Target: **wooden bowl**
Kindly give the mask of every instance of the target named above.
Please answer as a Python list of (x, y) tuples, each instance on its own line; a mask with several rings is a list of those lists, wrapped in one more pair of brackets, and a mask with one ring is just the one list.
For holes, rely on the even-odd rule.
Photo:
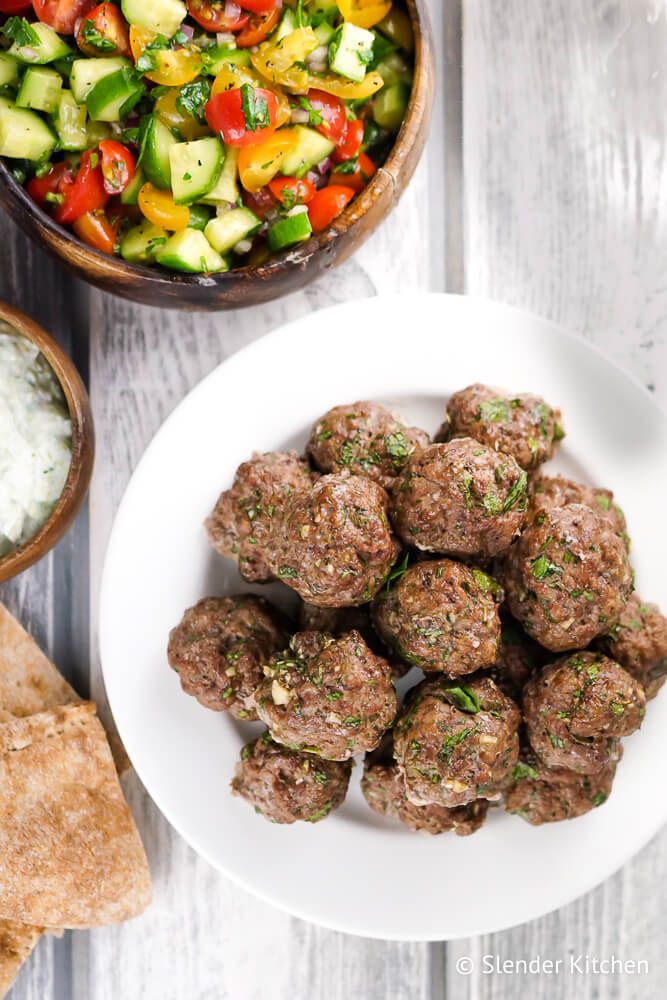
[(415, 35), (415, 72), (412, 93), (405, 119), (388, 158), (365, 189), (353, 201), (328, 230), (307, 242), (273, 257), (262, 266), (241, 268), (217, 275), (186, 275), (167, 272), (159, 268), (128, 264), (118, 257), (103, 254), (88, 247), (39, 208), (12, 176), (4, 163), (0, 163), (0, 201), (25, 233), (91, 284), (126, 298), (149, 305), (194, 310), (221, 310), (261, 304), (301, 288), (328, 269), (343, 261), (358, 248), (396, 204), (416, 168), (426, 140), (433, 99), (434, 79), (432, 38), (426, 0), (405, 0)]
[(12, 326), (15, 330), (35, 343), (55, 372), (65, 395), (72, 423), (72, 453), (70, 469), (61, 495), (52, 513), (36, 534), (19, 547), (0, 558), (0, 582), (12, 578), (43, 557), (66, 533), (83, 502), (91, 479), (94, 456), (94, 429), (88, 396), (84, 385), (73, 363), (54, 340), (37, 324), (22, 312), (0, 301), (0, 319)]

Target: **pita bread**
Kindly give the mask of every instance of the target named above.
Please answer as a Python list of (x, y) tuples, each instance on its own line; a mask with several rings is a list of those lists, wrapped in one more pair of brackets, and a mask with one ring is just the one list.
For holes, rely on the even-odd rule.
[(24, 719), (13, 719), (0, 726), (0, 917), (45, 927), (84, 928), (123, 921), (141, 913), (150, 901), (150, 875), (143, 847), (121, 789), (103, 727), (95, 715), (94, 703), (83, 703), (51, 709)]
[(0, 998), (5, 997), (12, 985), (21, 966), (25, 962), (41, 936), (42, 929), (0, 919)]

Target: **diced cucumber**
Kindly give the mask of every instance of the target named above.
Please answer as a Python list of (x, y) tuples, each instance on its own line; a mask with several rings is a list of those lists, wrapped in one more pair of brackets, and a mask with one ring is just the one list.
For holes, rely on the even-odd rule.
[(275, 34), (271, 38), (272, 44), (274, 44), (294, 31), (297, 27), (295, 16), (293, 11), (289, 8), (285, 8), (284, 12)]
[(267, 240), (270, 248), (274, 253), (309, 239), (312, 233), (312, 228), (306, 211), (302, 211), (296, 214), (286, 216), (275, 223), (267, 230)]
[(30, 23), (29, 27), (36, 37), (29, 45), (18, 45), (14, 43), (9, 50), (9, 54), (25, 63), (36, 64), (46, 64), (66, 56), (71, 50), (56, 31), (44, 23), (39, 21)]
[(322, 22), (313, 29), (319, 41), (320, 45), (329, 45), (335, 34), (335, 30), (327, 20), (322, 20)]
[(111, 127), (108, 123), (89, 120), (86, 127), (88, 139), (88, 146), (92, 147), (107, 139), (112, 138), (113, 134)]
[(220, 175), (224, 159), (224, 149), (219, 139), (215, 137), (208, 137), (195, 140), (176, 143), (169, 148), (169, 156), (172, 193), (176, 204), (189, 204), (206, 194), (216, 183)]
[(123, 68), (132, 69), (131, 61), (123, 57), (110, 57), (108, 58), (87, 58), (76, 59), (72, 65), (70, 77), (70, 86), (75, 99), (80, 104), (86, 103), (88, 95), (99, 81)]
[(303, 177), (311, 169), (332, 153), (335, 144), (315, 130), (304, 126), (297, 126), (292, 130), (296, 141), (293, 148), (286, 153), (282, 161), (280, 171), (285, 176)]
[(138, 79), (134, 71), (123, 68), (110, 75), (103, 77), (89, 92), (86, 103), (90, 117), (94, 120), (107, 122), (118, 121), (130, 112), (142, 97), (145, 91), (145, 86), (142, 80)]
[(255, 233), (261, 226), (261, 221), (255, 214), (245, 207), (233, 208), (209, 221), (205, 229), (205, 236), (216, 251), (224, 255), (243, 239)]
[(149, 263), (154, 260), (159, 249), (165, 245), (169, 238), (167, 231), (145, 220), (128, 231), (123, 237), (120, 244), (120, 253), (123, 259), (131, 263)]
[(239, 190), (237, 180), (237, 168), (239, 152), (237, 148), (227, 146), (225, 150), (225, 158), (222, 170), (216, 184), (199, 199), (202, 203), (216, 205), (221, 202), (234, 203), (239, 199)]
[(52, 113), (57, 110), (62, 87), (62, 78), (56, 71), (43, 67), (31, 67), (27, 68), (21, 82), (16, 99), (16, 106)]
[(351, 22), (346, 21), (337, 29), (334, 37), (329, 46), (329, 64), (332, 71), (346, 78), (356, 82), (362, 82), (365, 77), (368, 64), (373, 60), (373, 52), (374, 36), (373, 32), (357, 26)]
[(393, 132), (398, 132), (405, 117), (410, 95), (410, 88), (405, 84), (400, 82), (389, 87), (383, 88), (375, 99), (373, 107), (373, 117), (378, 126)]
[(145, 182), (146, 178), (141, 168), (138, 168), (127, 186), (122, 192), (120, 196), (121, 203), (125, 205), (137, 205), (139, 190)]
[(77, 151), (86, 149), (89, 144), (89, 138), (86, 126), (87, 111), (85, 106), (77, 104), (72, 94), (68, 89), (60, 92), (55, 118), (55, 124), (62, 150)]
[(191, 228), (204, 231), (212, 216), (212, 208), (201, 204), (193, 204), (189, 206), (190, 217), (187, 225)]
[(390, 40), (395, 45), (410, 53), (414, 50), (414, 34), (410, 17), (406, 11), (393, 4), (390, 11), (376, 26), (377, 30)]
[(0, 108), (0, 156), (41, 162), (49, 158), (56, 145), (57, 139), (52, 130), (38, 114), (11, 104), (7, 101), (7, 105)]
[(217, 75), (225, 65), (250, 66), (250, 51), (246, 49), (233, 48), (229, 46), (220, 45), (203, 50), (204, 63), (208, 72), (212, 75)]
[(412, 83), (412, 72), (407, 62), (399, 52), (391, 52), (377, 65), (376, 69), (382, 78), (386, 87), (392, 86), (397, 83), (401, 82), (407, 84)]
[(163, 266), (174, 270), (192, 273), (220, 272), (228, 269), (227, 263), (212, 247), (202, 232), (191, 228), (187, 228), (172, 235), (163, 246), (159, 247), (156, 257), (157, 262)]
[(0, 87), (8, 86), (17, 82), (19, 74), (19, 64), (18, 60), (6, 52), (0, 51)]
[(145, 120), (141, 149), (140, 161), (147, 178), (154, 186), (164, 190), (169, 189), (171, 185), (170, 150), (176, 145), (178, 141), (171, 131), (156, 114)]
[(133, 0), (121, 0), (122, 13), (130, 24), (148, 29), (156, 33), (171, 37), (177, 32), (187, 13), (185, 4), (177, 0)]
[(311, 20), (316, 21), (323, 19), (333, 22), (338, 18), (340, 12), (337, 3), (333, 0), (307, 0), (307, 9)]

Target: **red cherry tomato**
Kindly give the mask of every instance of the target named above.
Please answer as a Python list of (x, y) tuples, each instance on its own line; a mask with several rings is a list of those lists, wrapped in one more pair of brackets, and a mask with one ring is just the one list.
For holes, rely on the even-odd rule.
[(290, 209), (297, 205), (309, 203), (313, 199), (316, 190), (313, 184), (306, 178), (286, 177), (275, 177), (268, 185), (270, 191), (274, 198), (286, 208)]
[(109, 199), (109, 195), (105, 189), (99, 154), (95, 151), (87, 150), (82, 155), (80, 166), (75, 178), (69, 181), (65, 180), (61, 183), (59, 191), (64, 195), (64, 201), (57, 209), (55, 215), (56, 221), (63, 224), (71, 223), (82, 215), (100, 208), (104, 208)]
[(238, 0), (238, 2), (243, 9), (250, 11), (256, 14), (261, 14), (269, 12), (282, 7), (282, 0)]
[(248, 48), (259, 44), (267, 38), (277, 25), (280, 17), (280, 10), (276, 9), (262, 14), (252, 14), (247, 24), (236, 37), (237, 46), (243, 48)]
[(30, 0), (0, 0), (0, 13), (14, 15), (27, 11), (31, 6)]
[(248, 22), (248, 15), (243, 13), (238, 3), (228, 3), (223, 0), (216, 0), (212, 3), (207, 0), (187, 0), (188, 13), (206, 30), (212, 32), (237, 31), (243, 28)]
[(335, 171), (332, 174), (336, 184), (352, 188), (355, 193), (360, 192), (366, 185), (376, 171), (375, 163), (364, 153), (360, 153), (356, 162), (356, 166), (353, 172), (346, 173)]
[(32, 177), (26, 185), (27, 192), (40, 206), (45, 207), (50, 203), (47, 195), (62, 197), (61, 190), (61, 184), (65, 181), (72, 183), (73, 177), (68, 165), (64, 160), (54, 165), (45, 175)]
[[(205, 107), (205, 115), (210, 128), (216, 133), (220, 133), (224, 142), (230, 145), (239, 147), (257, 145), (265, 141), (276, 127), (277, 119), (277, 99), (273, 93), (262, 88), (255, 88), (250, 85), (245, 85), (240, 88), (217, 93), (210, 98)], [(254, 113), (257, 123), (253, 129), (252, 113), (249, 118), (244, 110), (244, 99), (250, 98), (254, 105)], [(259, 122), (268, 117), (267, 126), (261, 126)]]
[(77, 236), (88, 245), (104, 253), (113, 254), (115, 246), (117, 229), (120, 220), (117, 221), (115, 226), (110, 223), (102, 209), (84, 213), (72, 223), (72, 227)]
[(76, 44), (83, 53), (92, 57), (124, 55), (131, 58), (129, 35), (127, 24), (119, 9), (115, 4), (104, 2), (95, 7), (80, 19), (76, 32)]
[(359, 151), (364, 135), (364, 123), (359, 119), (346, 122), (346, 127), (340, 140), (332, 155), (332, 157), (337, 164), (352, 159)]
[(342, 212), (354, 196), (354, 192), (351, 187), (330, 185), (317, 191), (308, 206), (308, 215), (314, 234), (320, 233), (328, 228), (331, 224)]
[(275, 200), (267, 187), (264, 187), (255, 192), (242, 191), (242, 199), (245, 206), (261, 219), (264, 220), (270, 212), (276, 212), (276, 204)]
[(99, 150), (101, 158), (101, 166), (105, 191), (110, 194), (118, 194), (124, 191), (134, 176), (136, 165), (134, 156), (127, 147), (114, 140), (104, 140), (99, 143)]
[(48, 25), (60, 34), (68, 35), (73, 34), (76, 21), (95, 6), (95, 0), (32, 0), (32, 5), (38, 19)]
[(345, 108), (339, 99), (327, 93), (314, 89), (308, 90), (307, 99), (311, 107), (323, 120), (315, 126), (320, 133), (337, 144), (343, 138), (347, 122)]

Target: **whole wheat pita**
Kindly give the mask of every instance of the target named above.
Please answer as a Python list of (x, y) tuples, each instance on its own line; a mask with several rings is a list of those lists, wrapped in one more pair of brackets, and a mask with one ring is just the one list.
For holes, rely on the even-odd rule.
[(26, 960), (37, 943), (43, 929), (15, 922), (0, 919), (0, 998), (4, 998), (13, 984), (21, 966)]
[(91, 702), (51, 709), (24, 719), (17, 718), (0, 725), (0, 917), (38, 926), (82, 928), (123, 921), (141, 913), (150, 901), (150, 876), (143, 846), (122, 793), (106, 737)]

